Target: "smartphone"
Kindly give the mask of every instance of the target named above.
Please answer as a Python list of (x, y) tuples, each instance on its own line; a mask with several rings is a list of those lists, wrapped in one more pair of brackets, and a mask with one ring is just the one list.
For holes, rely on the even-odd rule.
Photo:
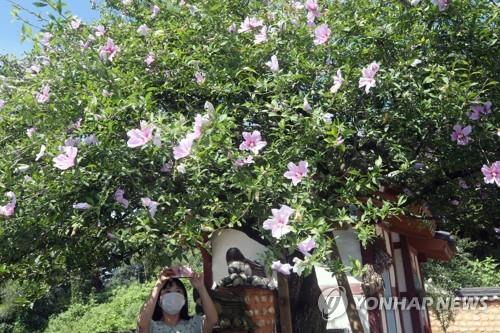
[(174, 278), (188, 278), (192, 277), (193, 273), (192, 269), (188, 266), (175, 266), (170, 268), (174, 271), (173, 279)]

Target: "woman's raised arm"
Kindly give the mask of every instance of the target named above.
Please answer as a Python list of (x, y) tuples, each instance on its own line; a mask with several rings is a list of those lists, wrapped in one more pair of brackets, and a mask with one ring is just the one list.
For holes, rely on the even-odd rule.
[(204, 313), (206, 317), (203, 324), (203, 333), (208, 333), (212, 332), (213, 327), (217, 324), (218, 320), (218, 314), (214, 304), (207, 290), (203, 281), (203, 274), (194, 273), (190, 280), (192, 284), (197, 290), (200, 296)]
[(173, 275), (173, 271), (169, 268), (165, 268), (161, 273), (159, 278), (156, 282), (151, 294), (150, 298), (145, 302), (138, 317), (138, 333), (150, 333), (150, 325), (154, 312), (160, 292), (163, 286), (169, 278), (169, 276)]

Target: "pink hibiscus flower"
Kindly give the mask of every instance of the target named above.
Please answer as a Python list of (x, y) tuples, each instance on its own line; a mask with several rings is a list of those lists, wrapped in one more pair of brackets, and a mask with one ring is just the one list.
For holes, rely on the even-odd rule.
[(208, 116), (202, 116), (199, 114), (195, 115), (194, 131), (192, 134), (192, 138), (194, 139), (198, 139), (201, 137), (202, 133), (202, 127), (209, 122)]
[(124, 208), (128, 208), (129, 204), (129, 202), (128, 200), (124, 198), (124, 190), (120, 188), (118, 188), (114, 194), (114, 197), (115, 201), (122, 205)]
[(36, 131), (36, 128), (32, 127), (33, 128), (28, 128), (26, 131), (27, 136), (30, 138), (32, 138), (32, 137)]
[(146, 36), (150, 33), (150, 29), (149, 28), (146, 24), (143, 24), (138, 27), (137, 31), (140, 36)]
[(305, 8), (309, 11), (317, 11), (319, 8), (318, 4), (316, 0), (307, 0), (305, 3)]
[(173, 269), (174, 275), (173, 277), (190, 277), (194, 274), (193, 273), (192, 269), (188, 266), (175, 266), (171, 268)]
[(240, 144), (239, 149), (242, 150), (247, 150), (251, 151), (255, 154), (257, 155), (261, 149), (265, 147), (267, 144), (267, 142), (262, 140), (261, 137), (261, 133), (256, 130), (251, 133), (249, 132), (243, 132), (242, 135), (244, 139), (244, 141)]
[(318, 4), (316, 0), (307, 0), (304, 6), (308, 12), (307, 15), (307, 24), (312, 27), (315, 23), (314, 22), (316, 18), (320, 16), (319, 8)]
[(276, 56), (277, 55), (273, 55), (270, 61), (266, 62), (266, 66), (268, 66), (271, 71), (271, 72), (276, 73), (279, 71), (279, 65), (278, 60)]
[(263, 22), (260, 20), (254, 17), (251, 18), (247, 17), (246, 17), (244, 21), (241, 23), (240, 28), (238, 31), (240, 33), (247, 32), (252, 30), (263, 25)]
[(462, 128), (461, 124), (457, 124), (453, 126), (453, 130), (454, 130), (451, 136), (452, 141), (456, 141), (458, 145), (467, 145), (469, 141), (469, 134), (471, 133), (472, 129), (470, 125), (467, 126)]
[(5, 196), (9, 198), (10, 202), (5, 205), (1, 206), (0, 207), (0, 216), (10, 217), (10, 216), (14, 215), (16, 204), (16, 197), (14, 193), (10, 191), (6, 193), (5, 192)]
[(443, 11), (446, 10), (449, 5), (449, 0), (432, 0), (433, 3), (438, 6), (439, 11)]
[(128, 131), (126, 135), (130, 138), (127, 142), (127, 146), (131, 148), (136, 148), (144, 145), (150, 141), (153, 137), (152, 132), (153, 134), (153, 127), (149, 125), (144, 121), (141, 121), (140, 124), (141, 125), (141, 129), (133, 129)]
[(371, 88), (376, 86), (376, 83), (375, 76), (380, 68), (379, 64), (375, 62), (373, 62), (370, 64), (362, 70), (362, 76), (359, 81), (359, 88), (364, 87), (365, 87), (365, 93), (369, 93), (369, 92)]
[(75, 159), (77, 155), (78, 151), (78, 148), (71, 146), (64, 146), (63, 148), (62, 146), (63, 153), (54, 158), (53, 157), (54, 167), (55, 167), (61, 170), (66, 170), (74, 166), (75, 164)]
[(119, 48), (115, 45), (113, 40), (110, 38), (108, 38), (107, 42), (104, 46), (103, 45), (99, 51), (99, 57), (103, 60), (107, 60), (111, 62), (119, 50)]
[(195, 76), (195, 79), (198, 84), (201, 85), (205, 82), (206, 78), (205, 74), (203, 72), (199, 71), (197, 71), (194, 76)]
[(144, 61), (147, 65), (148, 66), (150, 66), (155, 60), (154, 55), (150, 53), (146, 56), (146, 57)]
[(328, 26), (329, 25), (323, 24), (316, 28), (314, 33), (315, 35), (314, 44), (316, 45), (320, 45), (326, 43), (330, 37), (331, 33), (331, 31)]
[(308, 11), (307, 16), (307, 25), (310, 26), (314, 26), (315, 24), (315, 19), (320, 16), (320, 15), (319, 11)]
[(193, 139), (193, 136), (188, 135), (187, 137), (181, 140), (177, 146), (175, 146), (173, 150), (174, 158), (176, 160), (189, 156), (191, 153), (194, 137)]
[(472, 120), (479, 120), (482, 115), (486, 115), (490, 113), (491, 113), (491, 111), (492, 103), (489, 101), (483, 104), (478, 103), (474, 103), (471, 107), (471, 111), (469, 113), (469, 118)]
[(50, 41), (53, 36), (52, 34), (48, 32), (44, 32), (42, 35), (41, 43), (43, 46), (48, 48), (50, 45)]
[(289, 263), (283, 264), (279, 261), (273, 261), (272, 265), (271, 266), (272, 270), (285, 275), (290, 275), (290, 271), (292, 270), (292, 267)]
[(45, 155), (46, 147), (45, 145), (41, 145), (39, 153), (36, 155), (35, 160), (36, 161), (37, 161)]
[(38, 103), (45, 103), (49, 101), (50, 95), (50, 87), (47, 85), (45, 85), (42, 89), (41, 91), (36, 93), (36, 99)]
[(306, 257), (311, 255), (310, 252), (312, 249), (316, 248), (316, 243), (314, 239), (310, 237), (307, 238), (307, 239), (298, 244), (298, 250)]
[(79, 210), (87, 210), (91, 208), (92, 206), (89, 204), (85, 202), (79, 202), (81, 203), (77, 203), (73, 204), (73, 208)]
[(308, 171), (308, 162), (306, 161), (300, 161), (297, 165), (292, 162), (288, 163), (288, 171), (284, 173), (284, 177), (288, 179), (292, 180), (293, 185), (297, 185), (300, 181), (301, 183), (302, 178), (306, 176)]
[(488, 184), (491, 184), (496, 183), (497, 186), (500, 186), (500, 161), (495, 161), (489, 168), (487, 165), (483, 165), (481, 169), (482, 172), (484, 176), (484, 182)]
[(153, 5), (151, 8), (151, 18), (155, 18), (159, 13), (160, 12), (160, 8), (156, 5)]
[(70, 24), (71, 28), (75, 30), (79, 28), (81, 24), (81, 19), (79, 19), (79, 18), (75, 16), (70, 22)]
[(290, 216), (294, 213), (293, 209), (286, 205), (282, 205), (280, 209), (272, 209), (272, 215), (274, 215), (263, 222), (263, 229), (267, 230), (271, 230), (272, 237), (279, 239), (291, 231), (291, 229), (288, 223)]
[(267, 26), (264, 25), (261, 29), (260, 33), (256, 34), (255, 37), (254, 43), (255, 45), (260, 44), (268, 41), (267, 32)]
[(338, 92), (338, 91), (341, 87), (344, 81), (343, 77), (342, 79), (342, 74), (340, 69), (339, 68), (335, 76), (334, 77), (334, 81), (333, 85), (330, 89), (331, 92), (334, 93)]
[(106, 33), (106, 29), (105, 28), (103, 25), (99, 25), (95, 27), (95, 35), (98, 37), (102, 37)]
[(141, 198), (142, 205), (146, 207), (147, 207), (151, 217), (154, 217), (157, 211), (157, 207), (159, 204), (159, 203), (150, 199), (149, 197), (144, 197), (146, 198)]
[(252, 164), (254, 163), (253, 157), (254, 156), (250, 155), (245, 158), (239, 156), (235, 162), (235, 166), (240, 167), (241, 167), (245, 165)]

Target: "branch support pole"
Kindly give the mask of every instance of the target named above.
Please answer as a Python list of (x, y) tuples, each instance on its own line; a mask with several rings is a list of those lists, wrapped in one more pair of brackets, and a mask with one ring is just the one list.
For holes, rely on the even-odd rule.
[(288, 281), (287, 277), (280, 273), (277, 273), (278, 287), (279, 318), (280, 318), (281, 333), (292, 333), (292, 324), (291, 309), (290, 298), (289, 294)]

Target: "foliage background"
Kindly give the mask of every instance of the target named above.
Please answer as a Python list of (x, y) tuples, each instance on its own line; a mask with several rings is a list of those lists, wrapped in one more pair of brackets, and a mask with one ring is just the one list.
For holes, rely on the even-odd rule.
[[(374, 236), (374, 224), (404, 209), (404, 204), (425, 199), (441, 227), (459, 237), (474, 240), (470, 255), (482, 262), (486, 256), (499, 259), (499, 243), (494, 228), (498, 226), (500, 203), (497, 186), (484, 184), (480, 166), (498, 161), (499, 93), (498, 7), (489, 1), (455, 1), (443, 12), (427, 0), (413, 7), (403, 1), (322, 1), (318, 23), (327, 23), (333, 34), (326, 45), (313, 45), (313, 28), (307, 26), (305, 9), (296, 9), (288, 1), (192, 1), (183, 6), (171, 1), (161, 1), (159, 17), (151, 18), (150, 1), (135, 1), (128, 7), (117, 1), (105, 1), (100, 21), (82, 24), (78, 29), (69, 29), (70, 13), (65, 13), (60, 1), (38, 1), (41, 7), (52, 7), (55, 13), (43, 30), (53, 33), (48, 50), (38, 43), (24, 59), (1, 58), (1, 97), (7, 103), (0, 111), (0, 192), (14, 191), (18, 201), (14, 217), (0, 220), (0, 279), (12, 290), (22, 290), (22, 297), (12, 303), (12, 294), (2, 297), (2, 303), (16, 304), (28, 312), (59, 287), (66, 300), (52, 308), (60, 310), (79, 297), (87, 301), (93, 290), (100, 290), (99, 269), (140, 262), (148, 279), (156, 274), (157, 268), (178, 259), (186, 261), (187, 250), (206, 244), (204, 237), (220, 227), (238, 227), (260, 233), (271, 249), (268, 260), (291, 261), (298, 242), (313, 235), (319, 245), (307, 264), (321, 263), (336, 269), (336, 260), (330, 256), (331, 230), (347, 223), (356, 229), (363, 244)], [(172, 148), (190, 131), (196, 113), (204, 114), (207, 100), (216, 107), (190, 157), (175, 162), (170, 173), (161, 173), (162, 165), (172, 160)], [(234, 166), (243, 131), (259, 130), (268, 143), (252, 164), (239, 169)], [(292, 232), (279, 242), (262, 229), (262, 222), (282, 203), (293, 207)], [(64, 140), (86, 137), (95, 133), (98, 145), (79, 145), (76, 167), (63, 172), (51, 164)], [(161, 129), (162, 146), (147, 145), (137, 150), (126, 147), (127, 131), (138, 126), (143, 119)], [(375, 192), (382, 182), (404, 187), (407, 197), (378, 209), (357, 198)], [(226, 29), (234, 23), (238, 26), (247, 15), (261, 18), (269, 27), (269, 42), (254, 46), (252, 33), (231, 33)], [(381, 63), (376, 86), (368, 95), (357, 87), (361, 69), (373, 61)], [(296, 187), (283, 177), (288, 162), (309, 161), (309, 175)], [(459, 146), (449, 138), (455, 123), (472, 124), (471, 144)], [(473, 122), (467, 118), (473, 101), (493, 102), (493, 113)], [(101, 61), (97, 53), (109, 36), (121, 48), (112, 62)], [(146, 196), (161, 203), (155, 217), (151, 218), (139, 199)], [(329, 92), (335, 72), (340, 68), (346, 81), (337, 94)], [(112, 198), (117, 188), (123, 188), (131, 205), (125, 210)], [(51, 89), (49, 103), (39, 104), (33, 96), (47, 83)], [(273, 74), (265, 64), (273, 54), (278, 56), (281, 71)], [(88, 40), (99, 22), (107, 28), (105, 36)], [(93, 207), (85, 212), (71, 209), (75, 202), (87, 202)], [(47, 155), (37, 162), (33, 161), (42, 144), (47, 145)], [(142, 23), (152, 30), (145, 38), (136, 33)], [(200, 86), (193, 77), (199, 70), (207, 76)], [(143, 61), (150, 51), (156, 60), (149, 68)], [(37, 76), (27, 70), (33, 64), (43, 65)], [(30, 139), (25, 131), (33, 126), (38, 130)], [(303, 100), (307, 98), (313, 110), (304, 110)], [(333, 115), (332, 124), (323, 119), (327, 112)], [(90, 42), (87, 49), (80, 48), (80, 42)], [(459, 186), (459, 180), (467, 182), (467, 190)], [(71, 126), (81, 117), (81, 127)], [(176, 168), (182, 163), (185, 174)], [(345, 142), (334, 144), (340, 136)], [(417, 58), (422, 64), (412, 66)]]

